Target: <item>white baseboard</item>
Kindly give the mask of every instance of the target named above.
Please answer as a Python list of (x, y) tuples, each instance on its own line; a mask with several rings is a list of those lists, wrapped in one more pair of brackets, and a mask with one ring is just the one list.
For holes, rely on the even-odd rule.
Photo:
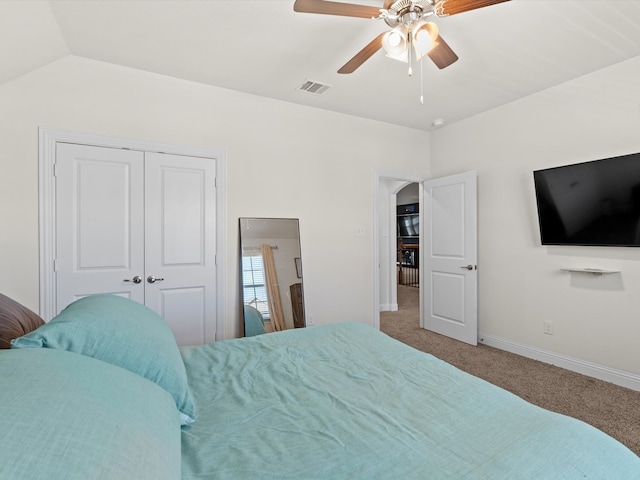
[(398, 311), (398, 305), (397, 303), (395, 304), (381, 304), (380, 306), (380, 310), (381, 312), (386, 311)]
[(608, 382), (640, 392), (640, 375), (600, 365), (553, 352), (543, 350), (538, 348), (489, 335), (479, 333), (478, 341), (483, 344), (553, 365), (572, 371)]

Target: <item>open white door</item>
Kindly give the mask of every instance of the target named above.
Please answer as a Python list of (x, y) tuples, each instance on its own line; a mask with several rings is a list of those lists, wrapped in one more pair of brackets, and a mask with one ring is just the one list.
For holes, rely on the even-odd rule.
[(466, 172), (461, 174), (424, 181), (424, 239), (421, 245), (423, 252), (423, 262), (424, 328), (473, 345), (477, 345), (477, 191), (476, 172)]

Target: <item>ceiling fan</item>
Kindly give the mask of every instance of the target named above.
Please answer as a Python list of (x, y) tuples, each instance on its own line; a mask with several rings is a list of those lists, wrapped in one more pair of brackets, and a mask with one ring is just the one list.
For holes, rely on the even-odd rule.
[(437, 25), (426, 20), (433, 15), (440, 17), (448, 16), (504, 2), (510, 0), (385, 0), (382, 9), (370, 6), (321, 0), (295, 0), (294, 7), (295, 12), (323, 14), (384, 20), (391, 30), (380, 34), (337, 71), (342, 74), (352, 73), (381, 48), (385, 49), (388, 57), (407, 62), (409, 66), (409, 75), (412, 75), (412, 57), (418, 60), (426, 54), (441, 70), (456, 62), (459, 58), (439, 34)]

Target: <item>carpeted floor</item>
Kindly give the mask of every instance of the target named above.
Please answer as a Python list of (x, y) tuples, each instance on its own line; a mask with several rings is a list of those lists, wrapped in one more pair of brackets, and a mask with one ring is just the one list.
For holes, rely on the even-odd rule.
[(621, 387), (544, 363), (480, 344), (475, 347), (422, 329), (419, 325), (419, 288), (398, 285), (399, 310), (395, 312), (381, 312), (380, 326), (382, 331), (392, 337), (419, 350), (429, 353), (463, 370), (512, 392), (526, 400), (547, 409), (577, 418), (598, 428), (618, 440), (640, 456), (640, 392)]

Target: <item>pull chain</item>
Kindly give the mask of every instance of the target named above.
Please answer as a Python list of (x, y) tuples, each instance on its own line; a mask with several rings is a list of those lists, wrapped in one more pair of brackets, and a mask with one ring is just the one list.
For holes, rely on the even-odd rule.
[(423, 86), (424, 88), (423, 71), (423, 63), (424, 55), (420, 60), (420, 101), (421, 105), (424, 105)]
[(408, 35), (409, 39), (407, 52), (408, 56), (408, 66), (409, 64), (408, 71), (408, 76), (412, 76), (413, 72), (412, 67), (412, 60), (413, 40), (413, 34), (412, 36), (410, 32)]

